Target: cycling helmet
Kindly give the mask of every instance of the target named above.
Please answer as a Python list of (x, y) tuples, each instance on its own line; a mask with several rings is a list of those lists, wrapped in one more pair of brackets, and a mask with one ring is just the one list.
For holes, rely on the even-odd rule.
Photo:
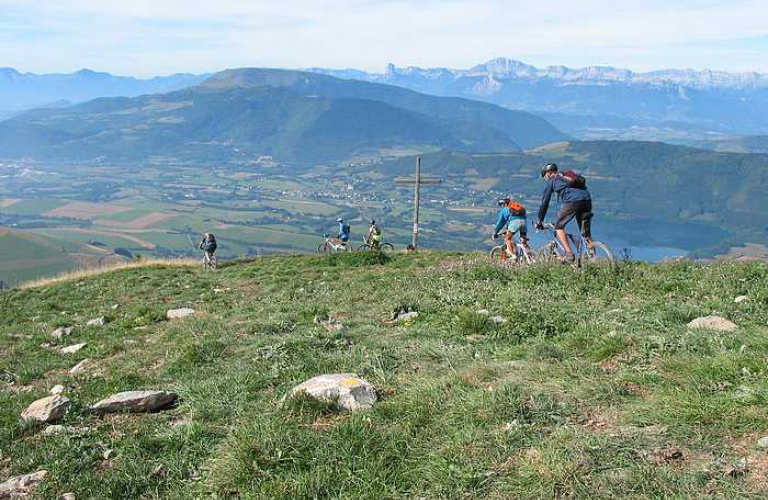
[(545, 177), (546, 173), (557, 172), (558, 170), (558, 166), (554, 163), (550, 163), (546, 165), (542, 169), (541, 173), (541, 177)]
[(340, 223), (344, 221), (343, 220), (342, 218), (337, 218), (336, 222)]
[(509, 204), (510, 200), (510, 198), (506, 197), (507, 198), (502, 198), (498, 200), (498, 206), (504, 206)]
[(370, 225), (375, 225), (376, 223), (376, 221), (372, 219), (371, 221), (370, 219)]

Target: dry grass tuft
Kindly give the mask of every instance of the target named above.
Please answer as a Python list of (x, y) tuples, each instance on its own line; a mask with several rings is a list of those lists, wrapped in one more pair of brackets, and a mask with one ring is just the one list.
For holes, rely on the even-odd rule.
[(191, 267), (200, 265), (200, 260), (187, 258), (181, 259), (151, 259), (134, 262), (122, 262), (94, 268), (87, 268), (66, 272), (53, 277), (43, 278), (22, 283), (17, 286), (18, 289), (27, 289), (38, 288), (52, 285), (58, 283), (73, 280), (91, 277), (109, 272), (119, 270), (149, 267)]

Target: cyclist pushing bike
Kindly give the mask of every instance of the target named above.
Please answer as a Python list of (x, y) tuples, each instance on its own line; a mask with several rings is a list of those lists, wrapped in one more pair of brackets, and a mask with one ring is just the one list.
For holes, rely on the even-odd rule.
[(383, 237), (383, 234), (379, 226), (377, 225), (375, 220), (370, 220), (370, 224), (368, 234), (366, 241), (370, 246), (372, 250), (377, 250), (380, 248)]
[(205, 254), (204, 259), (204, 265), (213, 267), (211, 264), (215, 262), (215, 258), (214, 254), (217, 248), (217, 244), (215, 236), (211, 233), (205, 233), (198, 247), (199, 249), (204, 251)]
[(527, 237), (527, 220), (526, 211), (522, 204), (507, 197), (499, 200), (498, 201), (499, 210), (494, 228), (493, 239), (496, 240), (501, 232), (504, 234), (507, 252), (502, 252), (500, 260), (505, 261), (508, 255), (515, 255), (513, 238), (516, 233), (519, 233), (521, 245), (527, 250), (530, 250)]
[(350, 226), (341, 218), (337, 218), (337, 223), (339, 224), (339, 228), (337, 237), (345, 247), (348, 243), (350, 238), (351, 230)]
[(552, 162), (542, 167), (541, 176), (547, 180), (538, 214), (536, 229), (543, 229), (545, 219), (553, 193), (557, 193), (558, 200), (561, 204), (554, 227), (557, 235), (565, 251), (564, 260), (568, 263), (574, 263), (576, 259), (564, 227), (575, 218), (579, 226), (579, 230), (586, 241), (589, 253), (594, 255), (594, 245), (591, 234), (592, 204), (591, 196), (586, 186), (586, 178), (572, 171), (558, 173), (558, 166)]

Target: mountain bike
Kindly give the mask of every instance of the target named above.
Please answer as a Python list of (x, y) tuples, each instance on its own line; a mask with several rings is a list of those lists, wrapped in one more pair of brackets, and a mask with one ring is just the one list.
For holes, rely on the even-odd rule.
[(380, 243), (377, 245), (372, 244), (364, 235), (362, 238), (363, 244), (358, 247), (357, 250), (358, 252), (365, 251), (372, 251), (391, 252), (395, 250), (393, 245), (389, 243)]
[(204, 256), (202, 260), (202, 265), (203, 269), (217, 270), (217, 260), (215, 254), (207, 252), (204, 252)]
[(318, 252), (321, 254), (328, 254), (340, 252), (353, 252), (350, 243), (340, 241), (336, 238), (331, 238), (329, 234), (324, 235), (324, 240), (318, 247)]
[[(507, 261), (517, 264), (524, 265), (531, 265), (535, 263), (536, 257), (532, 250), (513, 240), (512, 242), (514, 251), (514, 253), (511, 253), (505, 241), (501, 244), (494, 246), (490, 252), (490, 258), (494, 261), (504, 262)], [(494, 242), (498, 241), (494, 238)]]
[[(593, 241), (593, 247), (591, 250), (581, 232), (577, 235), (566, 233), (567, 237), (576, 257), (574, 264), (577, 267), (581, 267), (585, 264), (606, 264), (612, 267), (615, 263), (615, 259), (612, 251), (608, 245), (597, 241)], [(554, 224), (546, 223), (543, 230), (550, 232), (553, 239), (540, 248), (537, 253), (537, 257), (540, 262), (552, 262), (565, 259), (566, 252), (562, 243), (557, 236)]]

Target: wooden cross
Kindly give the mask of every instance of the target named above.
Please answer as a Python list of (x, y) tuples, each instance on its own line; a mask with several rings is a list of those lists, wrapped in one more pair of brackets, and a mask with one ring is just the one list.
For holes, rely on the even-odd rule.
[(421, 185), (434, 185), (440, 183), (440, 178), (436, 176), (421, 176), (421, 157), (418, 155), (416, 163), (416, 172), (414, 177), (399, 177), (395, 179), (395, 184), (403, 186), (414, 186), (414, 207), (412, 243), (410, 249), (416, 251), (418, 244), (419, 214)]

